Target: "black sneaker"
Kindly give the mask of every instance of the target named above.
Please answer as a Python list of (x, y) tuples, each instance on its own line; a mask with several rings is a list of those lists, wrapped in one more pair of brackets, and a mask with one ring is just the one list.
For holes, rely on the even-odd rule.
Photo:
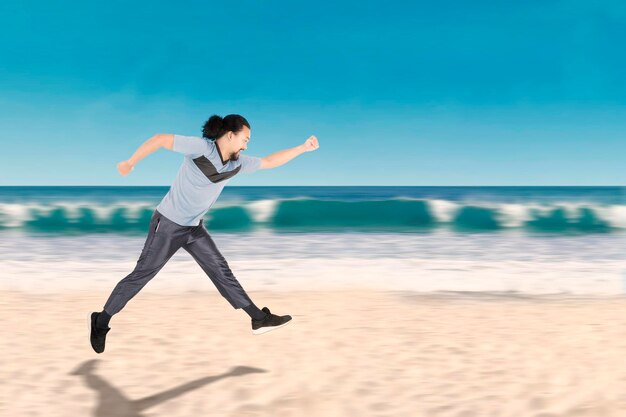
[(102, 353), (105, 348), (105, 344), (106, 334), (110, 331), (110, 327), (104, 328), (97, 328), (96, 323), (97, 318), (100, 313), (96, 312), (92, 312), (90, 316), (90, 342), (92, 347), (96, 353)]
[(265, 318), (261, 320), (256, 320), (252, 319), (252, 332), (256, 335), (280, 328), (288, 324), (288, 322), (293, 318), (289, 315), (279, 316), (271, 313), (267, 307), (263, 307), (262, 311), (266, 313)]

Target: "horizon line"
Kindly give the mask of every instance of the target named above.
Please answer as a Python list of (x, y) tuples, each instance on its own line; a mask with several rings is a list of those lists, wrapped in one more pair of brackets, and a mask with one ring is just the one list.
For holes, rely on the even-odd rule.
[[(561, 185), (557, 184), (549, 185), (351, 185), (346, 185), (231, 185), (226, 188), (259, 187), (594, 187), (617, 188), (624, 188), (626, 185)], [(0, 188), (21, 187), (171, 187), (171, 184), (167, 185), (0, 185)]]

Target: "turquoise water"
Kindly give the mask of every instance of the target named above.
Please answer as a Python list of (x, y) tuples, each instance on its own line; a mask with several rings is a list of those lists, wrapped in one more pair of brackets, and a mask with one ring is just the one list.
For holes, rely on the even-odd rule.
[[(385, 285), (389, 288), (416, 291), (513, 291), (522, 293), (623, 294), (624, 249), (626, 245), (626, 206), (623, 189), (618, 187), (227, 187), (215, 206), (206, 214), (205, 223), (217, 245), (245, 284), (253, 289), (284, 288), (301, 283), (316, 288), (320, 285)], [(145, 242), (149, 219), (169, 187), (0, 187), (0, 286), (28, 291), (90, 289), (100, 285), (105, 293), (133, 268)], [(202, 272), (185, 250), (180, 250), (167, 265), (158, 283), (202, 290)]]
[[(347, 187), (226, 187), (217, 204), (204, 216), (207, 229), (219, 232), (253, 232), (258, 231), (319, 233), (365, 232), (370, 233), (431, 233), (444, 230), (455, 233), (499, 232), (514, 231), (525, 233), (571, 234), (619, 233), (626, 230), (626, 203), (624, 187)], [(155, 207), (167, 192), (169, 187), (0, 187), (0, 232), (16, 232), (53, 235), (68, 235), (98, 233), (115, 234), (143, 234)]]

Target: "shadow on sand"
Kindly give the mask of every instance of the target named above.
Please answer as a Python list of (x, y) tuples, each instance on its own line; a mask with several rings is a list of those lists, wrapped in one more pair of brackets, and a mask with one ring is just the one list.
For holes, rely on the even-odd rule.
[(95, 359), (84, 362), (69, 374), (80, 376), (85, 384), (94, 391), (98, 397), (94, 413), (94, 417), (142, 417), (142, 411), (214, 382), (230, 377), (242, 376), (248, 374), (268, 372), (264, 369), (242, 366), (233, 367), (230, 371), (222, 374), (200, 378), (150, 396), (135, 400), (128, 398), (123, 392), (94, 372), (99, 360)]

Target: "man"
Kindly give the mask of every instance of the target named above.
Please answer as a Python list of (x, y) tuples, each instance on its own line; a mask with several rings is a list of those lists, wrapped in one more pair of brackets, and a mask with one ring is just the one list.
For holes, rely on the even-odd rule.
[(203, 224), (203, 216), (215, 202), (226, 184), (234, 175), (283, 165), (300, 154), (318, 149), (319, 145), (315, 136), (309, 137), (302, 145), (277, 152), (263, 158), (241, 155), (250, 140), (250, 126), (246, 119), (239, 115), (232, 114), (222, 118), (214, 114), (204, 125), (202, 138), (167, 134), (157, 134), (141, 145), (129, 160), (118, 163), (117, 168), (121, 175), (127, 176), (140, 160), (162, 147), (185, 155), (183, 163), (167, 194), (156, 208), (150, 222), (148, 235), (135, 269), (117, 284), (101, 312), (91, 312), (90, 317), (90, 341), (93, 348), (98, 354), (104, 352), (106, 335), (110, 331), (109, 322), (111, 317), (119, 312), (161, 269), (180, 247), (190, 253), (213, 282), (222, 296), (236, 309), (242, 308), (251, 318), (253, 334), (260, 334), (285, 326), (291, 319), (290, 315), (279, 316), (274, 314), (266, 307), (259, 309), (248, 296), (231, 271)]

